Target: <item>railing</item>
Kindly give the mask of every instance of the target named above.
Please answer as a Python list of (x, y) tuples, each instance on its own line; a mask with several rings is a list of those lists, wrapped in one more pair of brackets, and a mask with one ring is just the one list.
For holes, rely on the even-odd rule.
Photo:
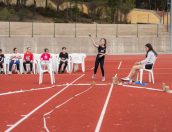
[(169, 35), (168, 31), (166, 26), (161, 24), (91, 24), (61, 23), (46, 23), (26, 22), (0, 22), (0, 36), (5, 36), (9, 37), (16, 36), (26, 36), (37, 37), (42, 36), (57, 37), (61, 36), (66, 37), (83, 37), (88, 36), (88, 33), (92, 33), (91, 34), (96, 37), (103, 36), (126, 37), (125, 36), (129, 37), (133, 37), (152, 36), (157, 37), (165, 35)]

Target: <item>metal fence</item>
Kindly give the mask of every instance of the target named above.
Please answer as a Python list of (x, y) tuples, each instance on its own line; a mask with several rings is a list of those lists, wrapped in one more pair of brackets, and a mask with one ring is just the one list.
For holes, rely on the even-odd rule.
[(88, 36), (88, 33), (92, 33), (91, 34), (96, 37), (103, 36), (126, 37), (124, 36), (131, 37), (154, 36), (158, 37), (160, 36), (169, 35), (168, 31), (166, 26), (161, 24), (95, 24), (89, 24), (69, 23), (46, 23), (26, 22), (0, 22), (0, 36), (6, 36), (10, 37), (15, 36), (26, 36), (37, 37), (41, 36), (56, 37), (62, 36), (65, 37), (83, 37)]

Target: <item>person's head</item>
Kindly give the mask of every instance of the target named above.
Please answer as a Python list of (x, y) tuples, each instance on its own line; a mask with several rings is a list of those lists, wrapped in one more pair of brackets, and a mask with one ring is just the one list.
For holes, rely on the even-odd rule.
[(149, 43), (148, 42), (145, 46), (147, 54), (146, 53), (146, 58), (149, 51), (153, 51), (156, 56), (157, 56), (157, 54), (155, 50), (154, 50), (152, 45)]
[(31, 52), (31, 47), (27, 47), (27, 52)]
[(18, 49), (16, 48), (14, 48), (13, 51), (13, 53), (17, 53)]
[(46, 53), (50, 52), (49, 51), (48, 48), (45, 48), (44, 51)]
[(107, 42), (105, 38), (101, 38), (100, 41), (100, 45), (102, 46), (106, 46)]
[(66, 52), (66, 47), (62, 47), (62, 52)]
[(0, 49), (0, 54), (2, 54), (2, 49)]

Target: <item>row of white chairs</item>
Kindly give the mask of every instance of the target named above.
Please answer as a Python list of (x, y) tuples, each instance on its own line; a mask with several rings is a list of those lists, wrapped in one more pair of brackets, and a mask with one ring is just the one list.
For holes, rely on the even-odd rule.
[[(71, 73), (72, 71), (76, 71), (76, 69), (80, 63), (83, 72), (85, 72), (85, 62), (86, 54), (82, 53), (71, 53), (73, 54), (69, 54), (68, 64), (67, 69), (66, 67), (68, 73)], [(53, 72), (59, 73), (58, 72), (58, 70), (60, 62), (59, 54), (51, 54), (51, 60), (50, 60), (52, 63), (52, 68)], [(34, 74), (35, 74), (39, 73), (38, 62), (40, 62), (40, 60), (41, 54), (38, 54), (34, 53), (33, 56), (34, 54), (33, 66), (33, 70)], [(4, 65), (4, 70), (5, 74), (8, 74), (9, 70), (9, 66), (11, 54), (5, 54)], [(22, 74), (24, 72), (23, 65), (23, 60), (24, 54), (21, 54), (22, 59), (18, 59), (20, 60), (20, 73)]]

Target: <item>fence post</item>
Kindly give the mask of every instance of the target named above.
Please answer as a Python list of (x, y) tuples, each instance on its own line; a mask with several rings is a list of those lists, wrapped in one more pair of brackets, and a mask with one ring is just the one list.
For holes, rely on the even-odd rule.
[(55, 22), (54, 25), (54, 39), (56, 35), (56, 29), (55, 31), (56, 26), (55, 28)]
[(159, 37), (159, 24), (157, 24), (157, 37)]
[(96, 24), (96, 39), (97, 37), (97, 22)]
[(33, 34), (34, 30), (33, 32), (33, 20), (32, 23), (32, 39), (34, 35)]
[(116, 24), (116, 39), (118, 36), (118, 24)]
[(75, 39), (76, 37), (76, 21), (75, 23)]
[(138, 27), (138, 22), (137, 24), (137, 39), (139, 36), (138, 30), (139, 32)]
[(11, 29), (10, 18), (9, 21), (9, 37), (11, 37)]

